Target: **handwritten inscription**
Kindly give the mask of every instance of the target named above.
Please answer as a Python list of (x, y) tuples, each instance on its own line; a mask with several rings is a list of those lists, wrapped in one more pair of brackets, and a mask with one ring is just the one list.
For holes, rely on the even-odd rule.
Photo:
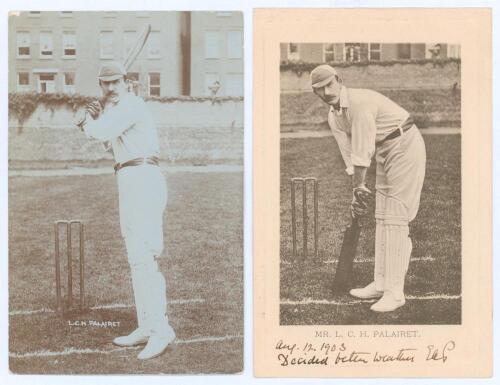
[(373, 351), (365, 350), (360, 350), (351, 348), (348, 343), (331, 343), (323, 342), (319, 343), (307, 342), (301, 345), (294, 343), (288, 343), (280, 339), (275, 346), (277, 353), (277, 361), (280, 366), (327, 366), (356, 365), (361, 366), (374, 363), (379, 364), (389, 364), (397, 362), (412, 363), (431, 361), (435, 362), (446, 363), (451, 356), (456, 347), (456, 343), (451, 340), (443, 344), (429, 345), (424, 348), (408, 347), (403, 347), (390, 351), (385, 351), (379, 348)]
[(426, 361), (440, 361), (444, 363), (447, 361), (448, 357), (448, 352), (454, 351), (455, 347), (455, 342), (453, 341), (449, 341), (442, 347), (432, 345), (428, 345), (427, 348), (427, 354)]

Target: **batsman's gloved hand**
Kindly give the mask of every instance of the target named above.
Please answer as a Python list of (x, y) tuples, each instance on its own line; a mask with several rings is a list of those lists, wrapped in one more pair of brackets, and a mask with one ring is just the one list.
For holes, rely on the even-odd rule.
[(357, 187), (353, 188), (353, 197), (350, 208), (352, 218), (360, 218), (366, 216), (368, 212), (368, 206), (372, 193), (365, 185), (362, 185)]
[(89, 115), (94, 119), (97, 119), (100, 115), (102, 111), (102, 107), (99, 101), (94, 101), (86, 105), (86, 110)]

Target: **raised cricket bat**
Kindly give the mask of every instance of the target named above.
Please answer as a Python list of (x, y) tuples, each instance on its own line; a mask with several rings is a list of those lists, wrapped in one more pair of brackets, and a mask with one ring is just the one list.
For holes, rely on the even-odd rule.
[[(123, 65), (127, 72), (137, 58), (144, 47), (151, 32), (151, 26), (148, 22), (141, 31), (134, 44), (128, 53), (124, 60)], [(76, 124), (81, 130), (83, 124), (85, 120), (85, 115), (79, 118)], [(101, 106), (103, 110), (107, 101), (107, 97), (102, 97), (99, 101)]]
[(358, 219), (353, 218), (351, 224), (346, 229), (344, 233), (343, 241), (333, 282), (333, 291), (335, 295), (345, 294), (352, 286), (352, 279), (353, 261), (355, 256), (360, 234), (360, 227)]

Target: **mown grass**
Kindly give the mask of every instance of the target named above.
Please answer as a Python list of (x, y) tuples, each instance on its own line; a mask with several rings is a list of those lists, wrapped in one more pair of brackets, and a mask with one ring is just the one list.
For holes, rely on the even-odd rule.
[[(307, 298), (331, 300), (335, 298), (331, 286), (336, 264), (324, 262), (338, 258), (344, 230), (349, 222), (349, 204), (351, 197), (351, 181), (344, 171), (344, 165), (334, 138), (281, 139), (281, 170), (280, 257), (282, 262), (280, 269), (280, 294), (282, 300), (299, 300)], [(432, 294), (461, 295), (461, 147), (459, 135), (424, 135), (427, 152), (427, 166), (419, 213), (409, 227), (414, 246), (406, 283), (406, 294), (415, 296)], [(282, 305), (280, 323), (285, 324), (440, 324), (455, 324), (461, 322), (461, 300), (410, 300), (405, 307), (389, 315), (379, 316), (368, 310), (368, 304), (343, 306), (323, 305)], [(312, 255), (312, 199), (309, 200), (309, 257), (304, 261), (301, 256), (301, 209), (297, 211), (298, 227), (298, 261), (292, 258), (290, 190), (290, 177), (309, 176), (319, 178), (319, 251), (317, 259)], [(364, 285), (372, 281), (373, 272), (374, 236), (374, 218), (371, 214), (364, 222), (357, 253), (357, 259), (369, 259), (369, 262), (355, 262), (353, 286)], [(373, 164), (368, 173), (368, 185), (375, 186), (375, 170)], [(300, 209), (301, 196), (298, 192), (297, 198)], [(340, 299), (347, 302), (350, 298), (346, 296)], [(374, 212), (374, 201), (369, 209)]]
[[(242, 173), (176, 173), (168, 175), (169, 203), (164, 219), (166, 255), (161, 261), (161, 268), (167, 280), (167, 296), (169, 300), (202, 299), (204, 303), (176, 304), (169, 305), (168, 313), (179, 340), (211, 336), (241, 335), (243, 331), (243, 258)], [(57, 219), (79, 218), (85, 222), (86, 286), (89, 306), (119, 303), (133, 304), (130, 276), (124, 244), (119, 230), (118, 201), (115, 177), (111, 175), (67, 177), (15, 177), (9, 179), (9, 310), (54, 309), (55, 298), (53, 222)], [(162, 356), (145, 364), (135, 359), (138, 349), (108, 355), (97, 354), (71, 355), (66, 357), (10, 358), (10, 369), (17, 373), (229, 373), (242, 371), (242, 338), (223, 342), (212, 342), (173, 346)], [(11, 353), (46, 350), (61, 351), (69, 347), (113, 350), (112, 338), (131, 331), (136, 327), (135, 308), (111, 310), (94, 310), (79, 317), (62, 318), (54, 314), (10, 315), (9, 348)], [(70, 327), (67, 322), (74, 319), (110, 321), (120, 321), (120, 328), (104, 329)]]
[[(461, 98), (460, 91), (453, 91), (449, 89), (431, 89), (429, 90), (380, 90), (378, 91), (406, 109), (413, 117), (416, 123), (420, 128), (441, 126), (454, 127), (461, 127)], [(281, 94), (280, 98), (281, 120), (281, 131), (313, 130), (326, 129), (327, 125), (328, 106), (312, 93), (313, 92), (294, 94)]]

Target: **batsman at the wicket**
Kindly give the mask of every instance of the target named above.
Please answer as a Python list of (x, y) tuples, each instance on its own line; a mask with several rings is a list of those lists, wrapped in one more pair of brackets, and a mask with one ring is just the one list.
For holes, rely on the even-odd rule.
[(121, 234), (125, 242), (131, 274), (137, 317), (138, 327), (128, 335), (115, 338), (113, 342), (121, 346), (131, 346), (148, 343), (138, 356), (139, 359), (147, 359), (159, 356), (176, 337), (166, 315), (166, 281), (158, 265), (158, 259), (161, 255), (164, 247), (163, 230), (163, 216), (167, 201), (166, 181), (158, 165), (159, 145), (157, 130), (151, 114), (143, 100), (127, 90), (125, 80), (126, 70), (122, 64), (115, 62), (109, 62), (101, 67), (98, 79), (106, 103), (104, 107), (97, 101), (87, 106), (86, 116), (81, 126), (87, 137), (110, 142), (116, 163), (114, 167), (118, 185)]
[(328, 121), (345, 163), (347, 173), (352, 176), (353, 196), (351, 206), (352, 218), (359, 218), (367, 215), (367, 197), (372, 193), (366, 186), (365, 181), (367, 170), (374, 155), (376, 161), (375, 212), (376, 223), (374, 280), (365, 287), (351, 290), (350, 295), (363, 299), (380, 298), (370, 309), (377, 312), (386, 312), (395, 310), (405, 304), (404, 283), (413, 243), (409, 237), (409, 222), (414, 219), (418, 211), (425, 172), (426, 154), (424, 141), (418, 129), (407, 111), (380, 93), (366, 89), (346, 88), (336, 70), (328, 65), (320, 65), (311, 72), (311, 82), (314, 93), (330, 106)]

